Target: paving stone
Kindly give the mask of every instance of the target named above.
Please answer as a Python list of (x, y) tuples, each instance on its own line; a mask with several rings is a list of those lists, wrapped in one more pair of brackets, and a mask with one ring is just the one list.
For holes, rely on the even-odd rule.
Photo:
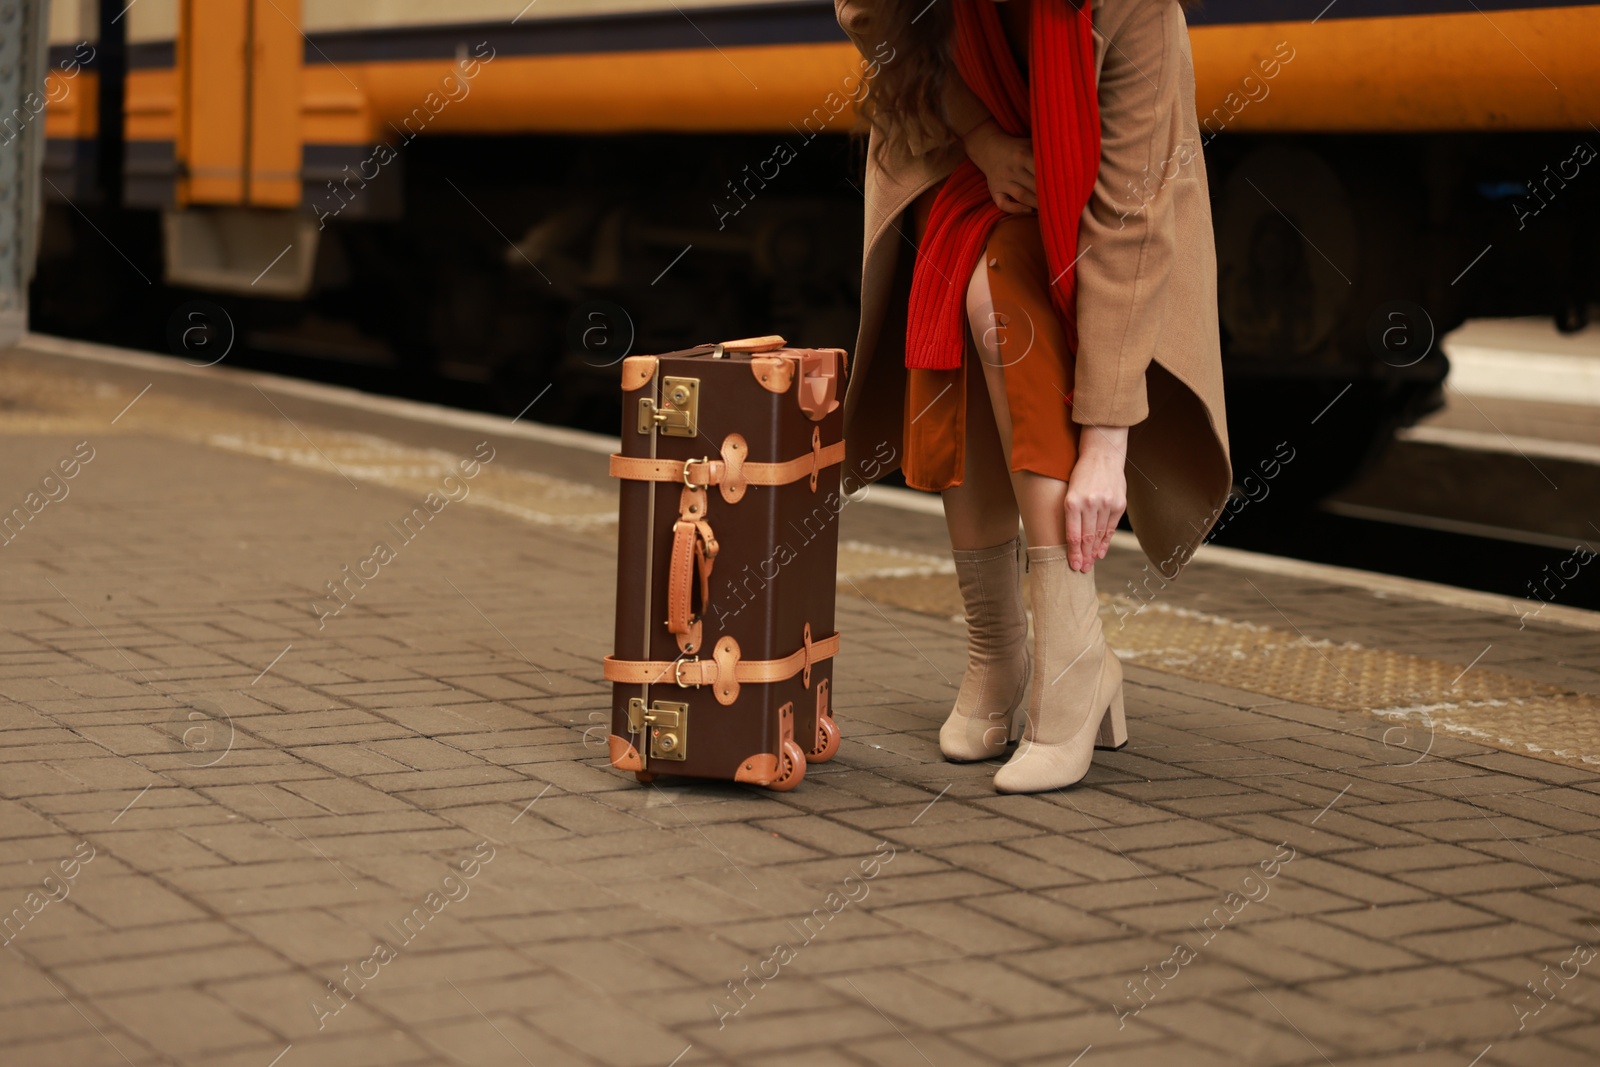
[(1502, 922), (1495, 925), (1475, 928), (1470, 937), (1463, 937), (1459, 931), (1416, 934), (1398, 938), (1395, 944), (1432, 959), (1457, 964), (1519, 954), (1543, 954), (1559, 949), (1571, 950), (1571, 939), (1563, 935), (1529, 925), (1512, 922)]
[(1316, 919), (1291, 918), (1264, 922), (1250, 930), (1254, 936), (1293, 947), (1300, 951), (1358, 972), (1382, 972), (1426, 963), (1423, 957), (1391, 944), (1341, 930), (1337, 927)]
[(914, 1041), (898, 1035), (894, 1037), (852, 1042), (846, 1053), (876, 1067), (924, 1067), (930, 1061), (952, 1067), (985, 1067), (1003, 1062), (935, 1035), (922, 1034)]
[(134, 959), (100, 963), (87, 963), (63, 967), (60, 972), (80, 992), (96, 997), (111, 994), (176, 988), (243, 973), (270, 974), (287, 969), (287, 964), (273, 953), (249, 944), (238, 944), (185, 949), (178, 953), (147, 955)]
[(951, 1030), (947, 1036), (967, 1048), (1001, 1058), (1002, 1062), (1018, 1063), (1043, 1060), (1067, 1065), (1092, 1046), (1095, 1051), (1106, 1054), (1125, 1051), (1136, 1058), (1131, 1062), (1162, 1062), (1138, 1059), (1167, 1037), (1163, 1032), (1141, 1018), (1132, 1018), (1119, 1030), (1117, 1015), (1104, 1007), (1085, 1012), (1044, 1020), (1016, 1021)]
[(68, 1035), (6, 1046), (6, 1056), (9, 1067), (54, 1067), (59, 1064), (70, 1063), (77, 1067), (111, 1067), (132, 1062), (147, 1062), (146, 1057), (153, 1056), (146, 1045), (115, 1027), (95, 1033)]
[(1211, 1051), (1235, 1057), (1234, 1062), (1259, 1063), (1295, 1063), (1308, 1054), (1314, 1055), (1303, 1039), (1286, 1026), (1277, 1026), (1233, 1011), (1224, 1006), (1205, 1001), (1180, 1001), (1160, 1004), (1158, 1011), (1154, 1004), (1140, 1013), (1151, 1024), (1182, 1040), (1198, 1042)]
[(1074, 1013), (1088, 1006), (1086, 1002), (1064, 990), (991, 960), (969, 958), (947, 963), (920, 964), (916, 972), (918, 977), (957, 994), (984, 1004), (1011, 1018), (1029, 1018)]
[(1515, 1041), (1497, 1042), (1483, 1062), (1510, 1067), (1586, 1067), (1593, 1062), (1594, 1055), (1593, 1046), (1579, 1047), (1562, 1043), (1559, 1035), (1519, 1034)]
[(199, 990), (178, 988), (111, 997), (103, 996), (95, 998), (96, 1007), (155, 1049), (169, 1056), (185, 1059), (247, 1043), (270, 1043), (274, 1035), (248, 1020), (217, 998)]
[(1147, 863), (1141, 864), (1126, 855), (1120, 855), (1113, 849), (1105, 849), (1070, 838), (1058, 837), (1035, 837), (1012, 841), (1010, 847), (1044, 862), (1074, 873), (1101, 881), (1124, 879), (1131, 875), (1145, 876), (1157, 873), (1159, 869)]
[(1526, 863), (1503, 862), (1476, 865), (1462, 869), (1446, 869), (1396, 873), (1395, 879), (1417, 887), (1431, 894), (1446, 895), (1463, 895), (1507, 888), (1530, 889), (1542, 888), (1549, 884), (1544, 876)]
[(1464, 929), (1495, 924), (1499, 920), (1491, 913), (1448, 901), (1425, 901), (1412, 903), (1391, 903), (1364, 910), (1336, 913), (1326, 916), (1326, 921), (1369, 937), (1391, 939), (1411, 934)]

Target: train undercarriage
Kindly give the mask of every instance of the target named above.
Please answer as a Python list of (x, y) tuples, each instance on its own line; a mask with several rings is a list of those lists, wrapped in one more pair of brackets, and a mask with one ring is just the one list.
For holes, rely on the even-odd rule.
[[(771, 136), (670, 135), (592, 137), (443, 137), (417, 140), (369, 182), (328, 187), (353, 209), (323, 216), (304, 298), (264, 297), (167, 283), (162, 220), (157, 212), (121, 210), (115, 187), (95, 202), (48, 205), (31, 313), (34, 330), (173, 353), (198, 364), (219, 359), (514, 414), (540, 395), (539, 420), (612, 433), (619, 422), (614, 369), (626, 353), (664, 350), (729, 336), (778, 332), (801, 344), (852, 346), (860, 278), (862, 143), (831, 134), (809, 141), (769, 180), (749, 179), (772, 155)], [(1216, 136), (1205, 148), (1216, 232), (1230, 439), (1239, 478), (1288, 442), (1300, 458), (1278, 497), (1311, 501), (1346, 484), (1379, 456), (1395, 431), (1437, 405), (1446, 369), (1439, 338), (1473, 314), (1550, 316), (1568, 330), (1583, 326), (1596, 299), (1600, 219), (1581, 137), (1568, 133), (1384, 135), (1227, 135)]]

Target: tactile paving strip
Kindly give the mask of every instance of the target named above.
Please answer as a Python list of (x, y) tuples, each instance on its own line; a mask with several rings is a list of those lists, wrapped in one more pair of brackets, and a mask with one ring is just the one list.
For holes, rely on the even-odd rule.
[(1315, 641), (1304, 635), (1212, 616), (1157, 603), (1136, 614), (1138, 604), (1102, 595), (1104, 623), (1111, 645), (1126, 661), (1298, 702), (1339, 710), (1363, 710), (1386, 718), (1419, 723), (1423, 729), (1457, 734), (1514, 751), (1553, 757), (1580, 765), (1600, 765), (1600, 698), (1478, 666), (1470, 667), (1348, 643)]
[[(1123, 660), (1185, 677), (1333, 710), (1362, 711), (1415, 728), (1405, 745), (1420, 752), (1427, 748), (1417, 737), (1453, 734), (1509, 751), (1591, 768), (1600, 764), (1600, 698), (1479, 666), (1471, 667), (1359, 645), (1318, 640), (1292, 631), (1225, 619), (1157, 601), (1147, 602), (1101, 593), (1101, 614), (1109, 642)], [(959, 621), (963, 607), (953, 578), (940, 575), (873, 578), (857, 582), (855, 591), (872, 600)]]

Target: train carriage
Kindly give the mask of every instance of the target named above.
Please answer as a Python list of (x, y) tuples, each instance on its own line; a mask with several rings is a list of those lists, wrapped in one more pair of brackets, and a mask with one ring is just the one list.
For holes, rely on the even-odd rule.
[[(661, 351), (715, 336), (779, 331), (803, 344), (836, 345), (853, 337), (860, 240), (859, 148), (848, 139), (867, 64), (838, 29), (828, 0), (456, 0), (138, 0), (57, 0), (52, 12), (52, 59), (64, 87), (47, 112), (47, 225), (34, 313), (39, 327), (159, 346), (171, 308), (202, 292), (233, 310), (250, 349), (308, 361), (392, 363), (420, 380), (493, 382), (510, 390), (555, 379), (569, 420), (609, 427), (612, 365), (630, 346)], [(1215, 199), (1220, 305), (1236, 455), (1267, 454), (1329, 401), (1351, 394), (1319, 427), (1379, 446), (1430, 403), (1444, 370), (1435, 339), (1473, 313), (1553, 315), (1567, 329), (1581, 326), (1597, 293), (1597, 191), (1600, 5), (1489, 0), (1210, 0), (1188, 14), (1197, 81), (1194, 151), (1205, 153)], [(1320, 493), (1351, 476), (1364, 456), (1343, 447), (1302, 483)], [(106, 255), (91, 226), (116, 243), (128, 264)], [(1163, 179), (1127, 191), (1132, 211)]]

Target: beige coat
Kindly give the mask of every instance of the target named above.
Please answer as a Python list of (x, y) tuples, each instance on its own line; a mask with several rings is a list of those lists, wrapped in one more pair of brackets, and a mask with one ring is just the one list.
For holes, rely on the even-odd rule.
[[(1215, 252), (1207, 178), (1196, 116), (1194, 77), (1186, 22), (1177, 0), (1091, 0), (1102, 133), (1102, 159), (1097, 183), (1080, 223), (1078, 277), (1079, 349), (1075, 371), (1074, 421), (1089, 425), (1130, 426), (1127, 473), (1129, 518), (1146, 556), (1169, 578), (1186, 562), (1222, 511), (1231, 487), (1220, 353)], [(871, 460), (903, 447), (905, 313), (915, 252), (902, 213), (918, 195), (949, 174), (963, 158), (961, 146), (904, 150), (877, 164), (877, 130), (869, 142), (860, 330), (846, 400), (846, 473), (866, 471), (869, 479), (894, 468)], [(881, 61), (888, 50), (874, 0), (834, 0), (839, 22), (865, 56)], [(953, 128), (963, 135), (988, 118), (982, 102), (952, 73), (944, 102)]]

